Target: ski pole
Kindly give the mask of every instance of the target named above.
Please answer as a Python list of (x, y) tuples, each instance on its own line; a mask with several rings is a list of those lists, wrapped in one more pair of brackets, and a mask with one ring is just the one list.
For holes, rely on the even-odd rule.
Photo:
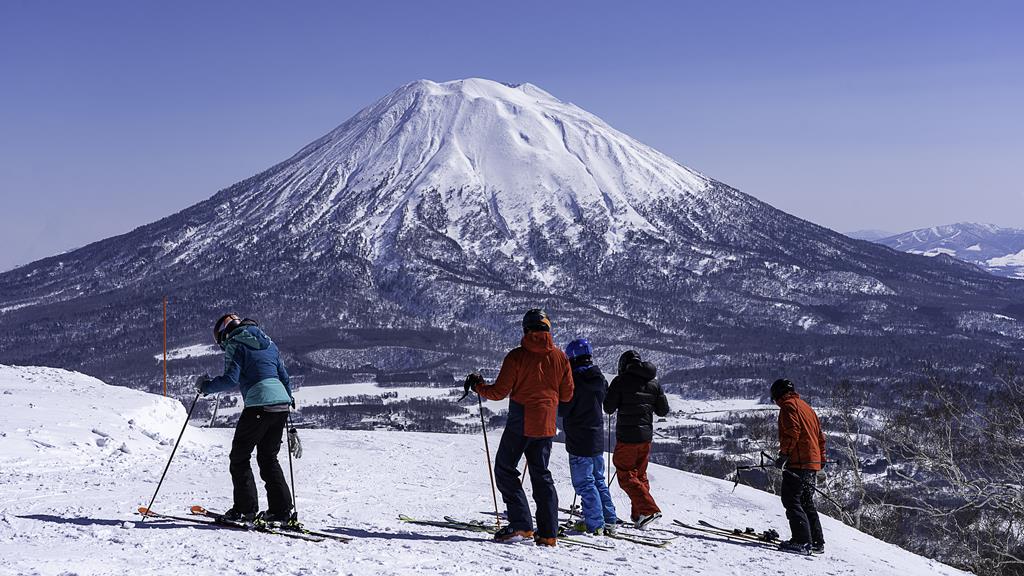
[(575, 511), (578, 494), (574, 492), (574, 498), (572, 504), (569, 509), (569, 522), (571, 523)]
[(613, 435), (613, 427), (612, 429), (613, 418), (612, 414), (607, 414), (608, 426), (608, 431), (606, 440), (607, 448), (609, 455), (609, 460), (606, 466), (606, 485), (610, 493), (617, 470), (613, 472), (612, 468), (614, 467), (614, 450), (612, 441)]
[[(848, 514), (845, 507), (828, 494), (823, 491), (813, 484), (810, 485), (813, 490), (835, 506), (844, 515)], [(739, 482), (739, 472), (744, 469), (769, 468), (773, 468), (776, 466), (763, 463), (765, 458), (771, 459), (771, 457), (762, 451), (761, 454), (762, 460), (762, 464), (757, 466), (751, 466), (737, 467), (736, 480), (736, 487)], [(788, 474), (795, 478), (800, 479), (803, 483), (803, 478), (798, 474), (788, 469), (782, 468), (783, 475)]]
[(486, 428), (483, 412), (482, 399), (478, 393), (478, 404), (487, 460), (487, 466), (490, 478), (492, 491), (492, 497), (494, 502), (496, 525), (499, 529), (501, 527), (496, 495), (494, 472), (492, 467)]
[[(186, 420), (176, 441), (169, 458), (158, 483), (158, 485), (146, 509), (148, 511), (152, 511), (152, 507), (158, 494), (167, 473), (170, 465), (176, 452), (201, 393), (197, 391), (196, 395), (188, 411)], [(146, 515), (143, 515), (141, 522), (144, 522)]]
[(292, 430), (290, 419), (290, 410), (287, 417), (287, 427), (285, 434), (286, 447), (288, 452), (289, 470), (291, 486), (293, 506), (293, 512), (292, 517), (296, 520), (298, 519), (297, 504), (297, 500), (294, 477), (291, 445), (288, 442), (288, 436)]

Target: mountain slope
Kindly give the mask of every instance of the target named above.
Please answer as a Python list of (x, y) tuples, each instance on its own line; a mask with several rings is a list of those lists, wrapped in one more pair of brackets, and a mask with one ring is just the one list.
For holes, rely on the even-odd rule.
[[(408, 370), (440, 381), (469, 369), (495, 365), (516, 337), (521, 311), (539, 304), (550, 309), (559, 323), (559, 342), (581, 333), (593, 337), (602, 356), (614, 357), (624, 346), (640, 349), (659, 362), (669, 382), (681, 385), (730, 378), (760, 379), (781, 369), (819, 383), (835, 374), (889, 383), (912, 376), (920, 361), (974, 368), (988, 353), (1016, 352), (1015, 340), (1024, 330), (1024, 287), (983, 273), (952, 258), (926, 259), (855, 240), (792, 216), (685, 167), (608, 126), (605, 122), (528, 84), (513, 86), (472, 78), (441, 84), (422, 80), (401, 87), (285, 161), (182, 212), (122, 235), (0, 275), (0, 361), (70, 366), (133, 387), (155, 385), (152, 355), (160, 347), (160, 301), (169, 294), (171, 346), (208, 344), (210, 322), (229, 308), (259, 318), (278, 340), (299, 377), (333, 381), (355, 372), (388, 372), (387, 357), (354, 364), (348, 352), (387, 344), (436, 358)], [(197, 359), (175, 360), (178, 385), (210, 366)]]
[(965, 223), (925, 228), (872, 240), (900, 251), (929, 256), (941, 254), (952, 256), (975, 265), (994, 274), (1007, 277), (1024, 278), (1024, 229), (1003, 228), (988, 224)]
[[(804, 558), (736, 543), (681, 536), (664, 550), (617, 541), (613, 551), (492, 544), (479, 534), (405, 525), (395, 518), (401, 513), (428, 518), (450, 515), (487, 521), (492, 504), (481, 441), (479, 437), (406, 433), (303, 431), (304, 457), (295, 462), (299, 510), (305, 523), (355, 536), (351, 543), (306, 543), (260, 534), (211, 529), (178, 523), (148, 521), (139, 525), (132, 511), (149, 500), (186, 414), (180, 403), (107, 385), (91, 378), (59, 370), (0, 366), (0, 408), (7, 416), (0, 457), (0, 574), (190, 574), (195, 576), (251, 573), (354, 574), (416, 574), (461, 575), (489, 573), (585, 574), (606, 570), (622, 574), (646, 574), (684, 569), (706, 575), (756, 574), (876, 574), (880, 576), (955, 575), (961, 572), (888, 545), (827, 518), (823, 518), (828, 550), (824, 557)], [(690, 521), (710, 517), (728, 525), (785, 528), (784, 516), (777, 497), (724, 482), (651, 465), (651, 485), (667, 517)], [(227, 467), (231, 430), (188, 427), (154, 509), (181, 514), (193, 502), (224, 510), (230, 503), (230, 482)], [(565, 452), (556, 444), (550, 465), (563, 503), (572, 497)], [(628, 510), (624, 494), (616, 486), (611, 492), (621, 515)]]

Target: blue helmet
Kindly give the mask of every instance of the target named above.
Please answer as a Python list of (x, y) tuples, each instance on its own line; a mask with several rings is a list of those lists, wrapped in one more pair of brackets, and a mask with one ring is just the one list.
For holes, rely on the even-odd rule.
[(589, 340), (585, 338), (579, 338), (570, 342), (566, 347), (565, 352), (568, 358), (572, 360), (582, 356), (592, 356), (593, 350)]

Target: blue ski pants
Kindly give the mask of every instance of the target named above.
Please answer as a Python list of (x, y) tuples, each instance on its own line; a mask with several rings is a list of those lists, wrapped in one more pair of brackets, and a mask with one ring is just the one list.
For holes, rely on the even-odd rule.
[(580, 497), (582, 504), (582, 514), (588, 531), (592, 532), (606, 524), (617, 524), (617, 514), (605, 480), (605, 473), (604, 454), (593, 456), (577, 456), (569, 454), (569, 460), (571, 477), (574, 489)]

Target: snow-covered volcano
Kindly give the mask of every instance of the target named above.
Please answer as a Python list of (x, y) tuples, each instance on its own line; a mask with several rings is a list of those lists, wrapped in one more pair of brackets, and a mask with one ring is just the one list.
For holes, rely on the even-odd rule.
[(507, 252), (527, 253), (528, 235), (536, 229), (563, 231), (569, 241), (578, 241), (587, 229), (601, 229), (606, 251), (621, 247), (625, 234), (639, 232), (659, 234), (659, 227), (642, 215), (659, 201), (684, 202), (709, 188), (709, 180), (621, 133), (580, 108), (562, 102), (531, 84), (509, 86), (479, 78), (442, 83), (419, 81), (400, 88), (298, 153), (285, 170), (244, 194), (232, 196), (233, 213), (249, 220), (270, 220), (295, 235), (313, 229), (330, 230), (336, 237), (325, 238), (326, 250), (340, 238), (366, 243), (374, 259), (391, 252), (403, 230), (420, 223), (454, 242), (465, 251), (479, 253), (483, 244), (496, 242)]
[[(825, 517), (826, 556), (800, 557), (696, 533), (677, 537), (664, 549), (602, 539), (615, 547), (608, 551), (560, 547), (545, 550), (529, 544), (495, 545), (482, 534), (402, 524), (398, 514), (437, 519), (447, 515), (485, 521), (493, 508), (482, 440), (477, 436), (303, 430), (304, 455), (295, 464), (297, 507), (305, 524), (355, 537), (350, 543), (309, 543), (258, 533), (245, 533), (178, 522), (149, 521), (131, 526), (137, 506), (147, 505), (185, 419), (185, 409), (175, 401), (104, 384), (90, 377), (53, 369), (0, 366), (0, 409), (5, 415), (0, 449), (0, 575), (135, 575), (328, 574), (380, 575), (401, 574), (472, 575), (497, 573), (558, 575), (691, 573), (712, 576), (737, 574), (811, 576), (838, 574), (890, 576), (960, 575), (964, 573), (884, 543)], [(709, 518), (730, 526), (786, 529), (779, 498), (741, 485), (734, 493), (729, 483), (652, 465), (649, 472), (652, 488), (667, 517), (692, 523)], [(182, 516), (192, 503), (222, 509), (230, 505), (231, 489), (227, 466), (232, 430), (188, 427), (153, 508)], [(559, 443), (552, 452), (551, 467), (562, 503), (573, 499), (566, 454)], [(611, 493), (620, 509), (627, 509), (627, 499), (616, 486)]]
[[(591, 337), (603, 358), (635, 347), (659, 362), (670, 384), (765, 377), (766, 370), (790, 369), (789, 375), (819, 382), (840, 371), (844, 377), (889, 381), (911, 375), (901, 371), (923, 359), (940, 366), (964, 355), (977, 360), (994, 350), (1016, 350), (1015, 338), (1024, 331), (1024, 285), (988, 276), (953, 259), (926, 259), (852, 239), (787, 214), (690, 169), (612, 128), (600, 119), (529, 84), (511, 86), (478, 78), (442, 83), (419, 81), (400, 87), (287, 160), (184, 211), (129, 233), (0, 274), (0, 361), (73, 367), (136, 387), (154, 383), (152, 356), (161, 346), (160, 301), (169, 295), (171, 347), (209, 344), (209, 323), (229, 308), (257, 318), (272, 332), (300, 376), (330, 380), (354, 372), (389, 373), (398, 365), (418, 378), (448, 378), (467, 369), (492, 366), (515, 340), (519, 317), (526, 308), (545, 305), (556, 318), (560, 343), (577, 334)], [(199, 364), (186, 358), (174, 361), (183, 384)], [(404, 362), (374, 352), (384, 345), (409, 349)], [(897, 347), (887, 340), (907, 336)]]

